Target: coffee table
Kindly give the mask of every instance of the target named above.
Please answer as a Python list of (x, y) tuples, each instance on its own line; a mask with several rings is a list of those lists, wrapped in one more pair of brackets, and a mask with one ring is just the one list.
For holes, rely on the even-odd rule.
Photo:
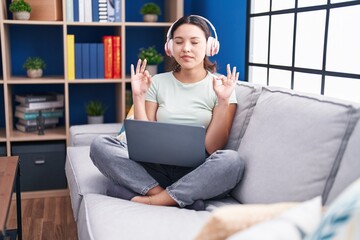
[[(10, 237), (10, 239), (17, 239), (21, 240), (22, 238), (21, 208), (20, 179), (19, 156), (13, 156), (11, 157), (0, 157), (0, 240)], [(14, 182), (16, 185), (16, 199), (17, 221), (17, 229), (13, 229), (9, 230), (6, 229), (7, 221), (10, 207), (14, 188)]]

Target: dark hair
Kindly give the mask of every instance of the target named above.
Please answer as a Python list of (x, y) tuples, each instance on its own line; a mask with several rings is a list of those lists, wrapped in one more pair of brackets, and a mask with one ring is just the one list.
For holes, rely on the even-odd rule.
[[(180, 26), (184, 24), (192, 24), (199, 27), (199, 28), (203, 30), (205, 34), (206, 40), (211, 36), (211, 32), (207, 22), (204, 20), (196, 16), (191, 15), (189, 16), (185, 16), (181, 18), (173, 24), (170, 34), (170, 39), (173, 38), (173, 34), (176, 29)], [(204, 61), (204, 68), (209, 71), (213, 73), (215, 73), (217, 69), (217, 65), (216, 62), (212, 62), (210, 61), (208, 56), (205, 56)], [(177, 60), (173, 60), (172, 67), (173, 71), (177, 72), (180, 71), (181, 67), (176, 61)]]

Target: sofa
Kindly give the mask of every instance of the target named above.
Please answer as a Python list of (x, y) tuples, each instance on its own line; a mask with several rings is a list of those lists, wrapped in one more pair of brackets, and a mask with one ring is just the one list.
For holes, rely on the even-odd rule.
[(280, 88), (263, 86), (239, 81), (235, 89), (238, 102), (237, 108), (226, 149), (235, 149), (246, 164), (245, 172), (241, 181), (226, 198), (206, 200), (206, 211), (197, 211), (173, 207), (145, 205), (107, 196), (105, 192), (109, 182), (93, 164), (89, 156), (89, 146), (93, 138), (100, 134), (107, 134), (116, 136), (121, 128), (121, 123), (109, 124), (74, 126), (70, 127), (71, 143), (67, 148), (67, 156), (65, 168), (71, 200), (73, 215), (77, 225), (79, 239), (157, 239), (195, 239), (216, 210), (232, 206), (260, 205), (265, 206), (283, 202), (300, 203), (319, 197), (323, 206), (329, 206), (345, 188), (360, 177), (360, 104), (319, 95), (299, 92)]

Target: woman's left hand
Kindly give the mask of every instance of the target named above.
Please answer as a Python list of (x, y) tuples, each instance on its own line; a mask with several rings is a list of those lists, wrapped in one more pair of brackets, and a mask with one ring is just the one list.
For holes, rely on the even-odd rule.
[(213, 80), (213, 88), (218, 98), (219, 103), (222, 101), (228, 101), (235, 87), (236, 82), (238, 81), (239, 74), (240, 73), (236, 72), (236, 67), (233, 67), (232, 71), (231, 72), (230, 65), (231, 64), (227, 64), (227, 76), (222, 75), (218, 77), (214, 77)]

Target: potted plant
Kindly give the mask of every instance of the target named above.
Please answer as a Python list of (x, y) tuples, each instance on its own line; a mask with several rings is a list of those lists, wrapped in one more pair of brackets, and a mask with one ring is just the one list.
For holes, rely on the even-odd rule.
[(138, 58), (142, 59), (142, 60), (146, 59), (147, 61), (147, 70), (149, 71), (150, 75), (155, 75), (157, 72), (157, 68), (158, 64), (162, 63), (164, 59), (163, 55), (160, 53), (158, 53), (158, 52), (154, 46), (151, 46), (147, 48), (140, 48), (139, 55), (138, 53)]
[(140, 10), (140, 12), (143, 16), (144, 21), (147, 22), (155, 22), (158, 20), (158, 16), (161, 15), (161, 11), (160, 7), (156, 4), (152, 2), (148, 2), (150, 3), (145, 3)]
[(43, 69), (47, 68), (46, 67), (46, 65), (43, 59), (39, 57), (28, 57), (24, 64), (23, 63), (23, 68), (27, 70), (27, 76), (31, 78), (38, 78), (42, 77), (43, 73)]
[(101, 101), (97, 100), (93, 100), (89, 102), (88, 102), (85, 107), (88, 118), (88, 124), (96, 124), (103, 123), (104, 121), (104, 113), (106, 112), (107, 108)]
[(23, 0), (14, 0), (10, 3), (9, 7), (9, 11), (13, 13), (13, 18), (17, 20), (28, 20), (30, 17), (31, 8), (30, 4), (26, 2)]

